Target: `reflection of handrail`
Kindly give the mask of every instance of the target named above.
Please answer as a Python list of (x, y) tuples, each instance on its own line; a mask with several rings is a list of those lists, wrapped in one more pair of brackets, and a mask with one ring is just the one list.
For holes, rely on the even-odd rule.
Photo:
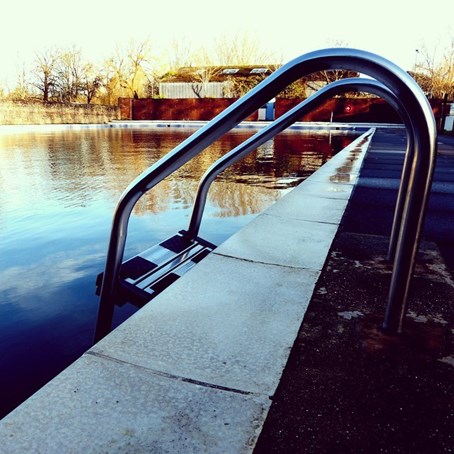
[(371, 53), (354, 49), (335, 48), (312, 52), (296, 58), (280, 68), (204, 126), (144, 172), (129, 185), (119, 200), (114, 214), (101, 292), (95, 339), (99, 339), (109, 332), (113, 316), (113, 301), (118, 288), (119, 273), (123, 257), (129, 219), (135, 205), (141, 196), (247, 117), (297, 79), (316, 71), (334, 69), (343, 69), (357, 71), (369, 75), (380, 81), (398, 98), (411, 114), (410, 120), (414, 141), (414, 151), (397, 245), (384, 325), (385, 330), (401, 332), (409, 288), (430, 188), (436, 153), (436, 131), (434, 118), (428, 101), (415, 81), (402, 69), (383, 58)]
[(303, 101), (280, 117), (275, 121), (249, 138), (211, 165), (200, 181), (188, 230), (188, 235), (195, 238), (198, 234), (209, 189), (215, 178), (224, 170), (273, 137), (287, 128), (301, 117), (317, 107), (329, 98), (346, 91), (362, 91), (377, 95), (384, 99), (399, 113), (407, 128), (410, 128), (410, 120), (408, 114), (400, 100), (381, 83), (373, 79), (359, 78), (347, 78), (332, 83), (319, 90), (311, 97)]

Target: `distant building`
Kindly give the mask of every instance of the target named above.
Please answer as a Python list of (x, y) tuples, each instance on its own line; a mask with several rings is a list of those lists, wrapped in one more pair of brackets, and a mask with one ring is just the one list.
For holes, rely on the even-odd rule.
[(165, 98), (232, 98), (238, 96), (238, 91), (239, 87), (253, 86), (273, 72), (277, 67), (277, 65), (263, 66), (215, 66), (193, 67), (184, 67), (180, 68), (174, 73), (169, 73), (163, 76), (159, 84), (159, 96)]
[[(181, 98), (231, 98), (240, 97), (277, 69), (280, 65), (263, 65), (235, 66), (226, 66), (182, 67), (175, 72), (164, 75), (159, 82), (159, 97), (164, 98), (176, 99)], [(299, 82), (297, 90), (292, 92), (287, 90), (283, 96), (295, 97), (307, 97), (333, 80), (348, 77), (359, 77), (358, 73), (350, 71), (324, 71), (303, 77)]]

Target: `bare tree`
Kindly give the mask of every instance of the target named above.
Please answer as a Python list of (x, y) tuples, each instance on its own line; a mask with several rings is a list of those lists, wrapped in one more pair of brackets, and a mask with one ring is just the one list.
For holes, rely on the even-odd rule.
[(165, 53), (165, 57), (167, 65), (166, 72), (175, 72), (180, 68), (194, 65), (196, 56), (196, 53), (192, 46), (189, 38), (178, 41), (176, 40), (171, 42), (169, 47)]
[(204, 97), (209, 83), (217, 79), (223, 67), (228, 66), (238, 67), (260, 65), (267, 69), (266, 73), (262, 74), (257, 74), (253, 77), (227, 77), (224, 90), (227, 97), (236, 96), (241, 96), (258, 83), (269, 74), (268, 69), (272, 68), (276, 69), (276, 65), (269, 66), (276, 61), (276, 57), (271, 53), (262, 49), (257, 40), (253, 38), (248, 33), (238, 33), (232, 38), (224, 36), (215, 41), (212, 48), (201, 48), (189, 55), (191, 64), (185, 66), (195, 66), (191, 76), (193, 81), (191, 88), (197, 97)]
[(148, 41), (141, 42), (131, 42), (127, 50), (127, 70), (124, 81), (128, 90), (129, 90), (132, 95), (136, 94), (140, 94), (144, 92), (148, 80), (147, 71), (150, 72), (149, 63), (150, 65), (150, 47)]
[(94, 99), (95, 98), (102, 86), (102, 76), (99, 70), (96, 69), (93, 64), (87, 63), (83, 68), (80, 83), (80, 91), (84, 96), (88, 105)]
[(101, 75), (103, 79), (104, 103), (109, 104), (114, 104), (118, 97), (127, 96), (124, 86), (125, 58), (117, 48), (115, 53), (109, 58), (105, 62), (101, 71)]
[[(14, 89), (8, 93), (8, 99), (15, 100), (19, 100), (23, 101), (28, 99), (32, 97), (32, 93), (30, 91), (30, 85), (28, 81), (28, 75), (24, 64), (19, 72), (18, 71), (16, 85)], [(1, 94), (1, 89), (0, 92)]]
[(42, 98), (44, 102), (48, 102), (56, 85), (57, 77), (57, 66), (59, 59), (59, 52), (55, 49), (46, 49), (41, 52), (36, 54), (35, 61), (35, 68), (34, 72), (35, 80), (33, 84), (42, 94)]
[(82, 55), (80, 50), (74, 47), (70, 49), (60, 51), (57, 66), (57, 89), (60, 101), (67, 102), (72, 102), (77, 101), (81, 90), (81, 84), (84, 65), (82, 61)]
[(227, 66), (230, 65), (254, 65), (271, 64), (277, 62), (277, 57), (272, 53), (263, 49), (260, 45), (258, 40), (246, 32), (242, 33), (238, 33), (232, 37), (224, 36), (215, 41), (212, 51), (212, 60), (219, 65)]
[(437, 57), (437, 48), (433, 48), (431, 52), (426, 46), (422, 46), (418, 53), (422, 58), (422, 61), (415, 63), (415, 72), (414, 76), (416, 80), (428, 97), (432, 98), (449, 99), (454, 99), (454, 36), (450, 44), (443, 53), (441, 57)]
[(131, 41), (129, 45), (126, 49), (117, 48), (114, 54), (105, 62), (103, 71), (104, 77), (104, 87), (109, 100), (123, 96), (128, 97), (132, 97), (136, 94), (141, 96), (145, 94), (149, 83), (153, 76), (150, 61), (151, 61), (148, 41), (138, 42)]

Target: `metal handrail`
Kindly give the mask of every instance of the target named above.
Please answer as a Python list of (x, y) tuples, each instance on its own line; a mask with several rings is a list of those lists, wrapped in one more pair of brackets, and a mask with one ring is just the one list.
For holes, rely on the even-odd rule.
[(414, 151), (399, 233), (384, 325), (385, 330), (400, 332), (406, 308), (408, 293), (431, 183), (436, 154), (436, 131), (434, 117), (428, 101), (415, 81), (402, 69), (380, 56), (357, 49), (334, 48), (316, 51), (301, 56), (284, 65), (162, 158), (144, 172), (129, 185), (119, 200), (114, 214), (101, 292), (95, 339), (98, 340), (109, 332), (113, 316), (113, 303), (126, 241), (128, 223), (132, 210), (141, 196), (247, 117), (297, 79), (314, 72), (332, 69), (352, 70), (367, 74), (381, 82), (403, 103), (412, 114), (410, 121), (414, 139)]
[(394, 260), (399, 237), (400, 227), (401, 227), (404, 210), (406, 194), (408, 190), (411, 168), (414, 156), (414, 139), (411, 128), (408, 122), (403, 119), (407, 132), (407, 145), (405, 153), (403, 166), (394, 212), (388, 247), (387, 259), (390, 261)]
[(200, 180), (193, 206), (193, 210), (187, 233), (192, 239), (198, 235), (209, 189), (212, 183), (220, 173), (294, 123), (301, 117), (320, 105), (329, 98), (341, 93), (348, 91), (367, 92), (379, 96), (387, 101), (399, 114), (407, 129), (407, 139), (408, 148), (412, 148), (413, 139), (410, 129), (410, 121), (409, 114), (398, 98), (381, 83), (373, 79), (359, 78), (346, 78), (332, 83), (322, 88), (309, 98), (303, 101), (270, 124), (249, 138), (232, 150), (220, 158), (209, 167)]

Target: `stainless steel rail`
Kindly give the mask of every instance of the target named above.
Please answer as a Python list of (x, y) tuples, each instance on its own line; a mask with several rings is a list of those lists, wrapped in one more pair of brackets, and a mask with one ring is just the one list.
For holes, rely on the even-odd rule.
[(408, 146), (412, 147), (413, 138), (411, 134), (409, 114), (398, 98), (381, 83), (373, 79), (359, 78), (347, 78), (332, 83), (319, 90), (309, 98), (303, 101), (280, 117), (272, 123), (249, 138), (212, 164), (202, 177), (199, 184), (193, 207), (193, 211), (187, 232), (190, 237), (196, 237), (198, 234), (209, 189), (212, 183), (221, 172), (273, 137), (287, 128), (301, 117), (317, 107), (330, 98), (338, 94), (348, 91), (367, 92), (379, 96), (388, 102), (399, 114), (407, 129)]
[(401, 177), (391, 229), (387, 258), (391, 261), (395, 259), (396, 251), (404, 209), (406, 193), (407, 193), (412, 165), (414, 156), (414, 138), (412, 133), (411, 124), (402, 117), (407, 131), (407, 144)]
[(410, 127), (414, 141), (414, 156), (412, 157), (399, 232), (384, 324), (384, 329), (393, 332), (401, 332), (416, 253), (418, 248), (436, 156), (436, 129), (433, 114), (428, 101), (415, 81), (402, 69), (380, 56), (361, 50), (340, 48), (315, 51), (296, 58), (279, 69), (144, 172), (129, 185), (118, 202), (113, 219), (100, 299), (95, 340), (99, 340), (110, 331), (113, 315), (113, 302), (117, 287), (127, 234), (128, 223), (133, 208), (141, 196), (247, 117), (297, 79), (319, 70), (340, 69), (351, 70), (366, 74), (383, 83), (406, 107), (407, 112), (411, 112)]

